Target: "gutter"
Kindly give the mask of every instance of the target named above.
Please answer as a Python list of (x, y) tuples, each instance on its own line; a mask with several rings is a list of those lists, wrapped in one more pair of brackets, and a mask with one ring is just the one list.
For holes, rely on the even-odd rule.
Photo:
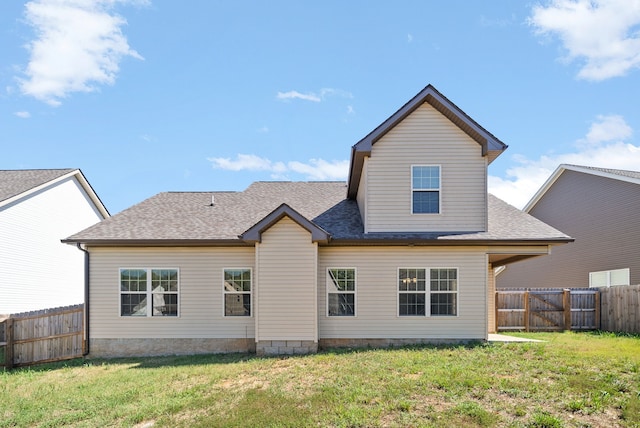
[(83, 349), (83, 357), (88, 355), (90, 350), (90, 325), (89, 319), (90, 304), (89, 306), (90, 291), (89, 287), (90, 283), (90, 254), (87, 249), (82, 248), (82, 243), (77, 243), (76, 245), (78, 249), (85, 253), (84, 260), (84, 325), (85, 345)]

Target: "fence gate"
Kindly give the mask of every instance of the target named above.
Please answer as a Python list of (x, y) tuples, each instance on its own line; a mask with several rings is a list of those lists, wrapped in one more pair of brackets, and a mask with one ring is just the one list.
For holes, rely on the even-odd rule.
[(589, 330), (599, 329), (599, 291), (594, 289), (520, 289), (516, 290), (497, 290), (496, 295), (496, 309), (497, 331), (515, 330), (534, 331)]

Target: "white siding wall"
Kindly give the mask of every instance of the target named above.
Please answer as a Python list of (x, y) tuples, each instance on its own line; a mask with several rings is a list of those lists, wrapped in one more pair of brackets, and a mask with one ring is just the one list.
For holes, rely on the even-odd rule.
[[(368, 247), (321, 247), (319, 251), (318, 289), (319, 338), (388, 338), (471, 339), (487, 339), (487, 274), (486, 249), (433, 248), (419, 247), (390, 247), (386, 248)], [(397, 274), (400, 267), (449, 268), (458, 268), (459, 302), (457, 317), (431, 317), (397, 316)], [(356, 317), (326, 317), (326, 272), (328, 267), (352, 267), (357, 269), (356, 302)]]
[[(92, 339), (113, 338), (254, 338), (254, 317), (223, 317), (223, 268), (254, 267), (254, 249), (237, 247), (219, 248), (196, 248), (91, 248), (91, 258), (90, 333)], [(179, 317), (120, 317), (119, 268), (180, 268)]]
[(77, 304), (84, 302), (84, 254), (73, 246), (62, 244), (60, 240), (96, 223), (102, 219), (75, 178), (71, 177), (21, 200), (0, 210), (0, 314), (5, 314)]
[(318, 245), (311, 242), (311, 234), (289, 218), (285, 217), (262, 234), (262, 242), (256, 246), (257, 303), (257, 341), (276, 340), (317, 340), (317, 312), (316, 305), (317, 285), (316, 281)]
[[(359, 192), (365, 191), (367, 214), (365, 229), (369, 232), (400, 231), (481, 231), (486, 230), (487, 214), (486, 157), (481, 156), (481, 146), (426, 102), (373, 145), (367, 167), (366, 186), (360, 185)], [(411, 165), (441, 165), (441, 214), (411, 214)]]

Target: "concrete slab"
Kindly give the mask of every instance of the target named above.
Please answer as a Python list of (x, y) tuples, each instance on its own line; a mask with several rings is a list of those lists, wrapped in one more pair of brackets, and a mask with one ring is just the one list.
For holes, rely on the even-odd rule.
[(488, 334), (488, 342), (545, 342), (540, 340), (524, 338), (511, 336), (500, 334)]

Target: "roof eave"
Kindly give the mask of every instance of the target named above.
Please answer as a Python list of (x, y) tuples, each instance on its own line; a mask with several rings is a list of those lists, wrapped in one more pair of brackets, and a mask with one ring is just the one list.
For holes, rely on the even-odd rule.
[(80, 244), (86, 247), (201, 247), (224, 246), (252, 246), (241, 239), (64, 239), (60, 241), (65, 244), (75, 245)]

